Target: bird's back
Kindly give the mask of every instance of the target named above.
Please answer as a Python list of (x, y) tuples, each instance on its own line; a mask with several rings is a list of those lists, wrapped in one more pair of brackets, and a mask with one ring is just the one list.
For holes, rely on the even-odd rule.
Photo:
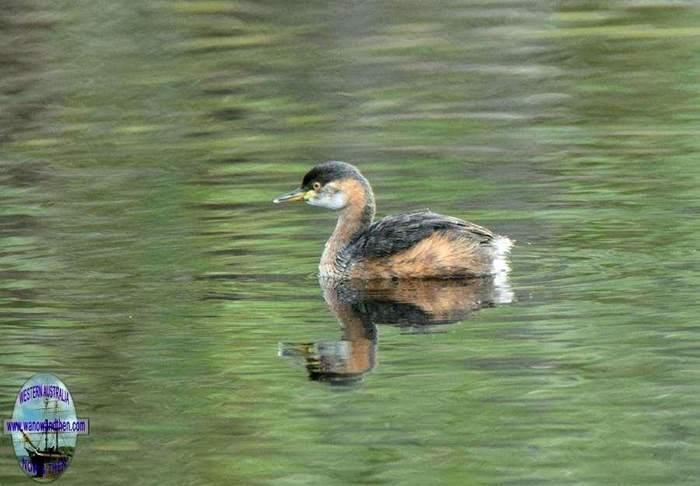
[(343, 252), (348, 264), (350, 275), (357, 278), (389, 278), (393, 277), (440, 278), (448, 278), (486, 275), (491, 273), (491, 264), (495, 250), (494, 241), (499, 238), (487, 229), (475, 224), (455, 218), (443, 216), (429, 211), (387, 216), (376, 222), (350, 242)]

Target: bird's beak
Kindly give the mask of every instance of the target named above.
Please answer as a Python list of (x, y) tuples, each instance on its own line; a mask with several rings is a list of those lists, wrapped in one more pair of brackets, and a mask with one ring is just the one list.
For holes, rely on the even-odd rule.
[(300, 188), (297, 188), (290, 192), (279, 196), (274, 199), (272, 203), (279, 204), (277, 203), (296, 201), (302, 201), (306, 199), (305, 196), (306, 194), (304, 190)]

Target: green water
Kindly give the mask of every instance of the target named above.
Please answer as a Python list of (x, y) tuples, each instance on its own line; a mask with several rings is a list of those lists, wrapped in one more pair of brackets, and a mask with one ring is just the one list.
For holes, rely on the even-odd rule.
[[(700, 480), (700, 332), (697, 299), (700, 235), (700, 5), (692, 1), (632, 0), (572, 2), (499, 0), (301, 2), (0, 0), (0, 294), (0, 411), (9, 419), (18, 388), (35, 372), (55, 372), (71, 390), (79, 416), (91, 420), (91, 436), (79, 438), (72, 465), (59, 481), (70, 485), (119, 484), (421, 484), (698, 484)], [(410, 289), (398, 299), (396, 291), (335, 293), (322, 288), (315, 275), (321, 249), (334, 224), (333, 214), (305, 205), (278, 207), (270, 199), (294, 187), (313, 164), (331, 158), (358, 164), (375, 188), (380, 215), (424, 208), (474, 221), (516, 239), (505, 300), (468, 286)], [(0, 441), (0, 484), (27, 484), (7, 437)]]

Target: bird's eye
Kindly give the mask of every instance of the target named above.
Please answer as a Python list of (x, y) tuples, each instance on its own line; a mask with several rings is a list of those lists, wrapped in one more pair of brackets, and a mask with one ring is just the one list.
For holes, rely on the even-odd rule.
[(318, 191), (321, 187), (321, 184), (318, 182), (314, 182), (312, 186), (314, 190)]

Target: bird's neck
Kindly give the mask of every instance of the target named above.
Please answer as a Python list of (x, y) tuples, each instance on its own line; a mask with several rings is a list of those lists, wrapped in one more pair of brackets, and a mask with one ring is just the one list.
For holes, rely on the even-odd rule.
[(338, 212), (338, 218), (336, 226), (331, 236), (326, 243), (319, 267), (321, 275), (333, 275), (340, 276), (343, 272), (342, 251), (348, 243), (352, 241), (356, 236), (367, 229), (373, 221), (376, 209), (373, 194), (371, 188), (366, 181), (353, 181), (350, 188), (345, 191), (348, 196), (347, 206)]

